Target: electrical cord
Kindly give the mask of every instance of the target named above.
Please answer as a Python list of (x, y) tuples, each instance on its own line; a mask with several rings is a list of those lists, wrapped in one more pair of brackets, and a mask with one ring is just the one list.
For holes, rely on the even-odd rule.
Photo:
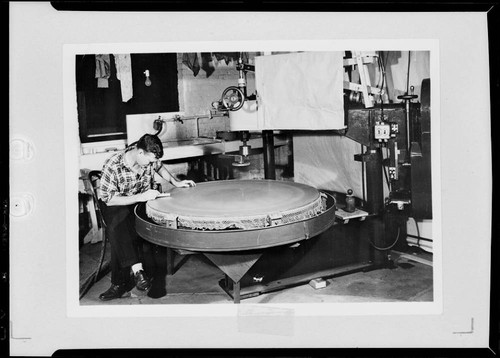
[(390, 185), (387, 172), (385, 167), (385, 165), (383, 169), (385, 180), (386, 180), (386, 184), (388, 188), (389, 192), (390, 190), (391, 192)]
[[(362, 184), (362, 190), (363, 202), (367, 201), (366, 200), (365, 195), (365, 166), (364, 161), (361, 161), (362, 176), (361, 180)], [(361, 144), (361, 152), (363, 156), (364, 150), (364, 146), (365, 145)]]
[(376, 87), (379, 88), (380, 84), (381, 81), (383, 85), (383, 70), (381, 62), (381, 59), (379, 55), (377, 58), (378, 70), (378, 72), (382, 74), (377, 79), (377, 83)]
[[(381, 69), (382, 73), (382, 82), (381, 89), (383, 90), (384, 88), (386, 76), (384, 60), (382, 59), (383, 53), (382, 51), (381, 53), (381, 57), (380, 55), (378, 59), (379, 63), (379, 68)], [(391, 187), (386, 168), (385, 166), (383, 167), (384, 175), (388, 189), (391, 191)], [(384, 121), (384, 113), (383, 98), (381, 97), (380, 107), (381, 115), (381, 120)], [(386, 152), (390, 151), (389, 150), (386, 146)], [(387, 60), (388, 54), (387, 52), (386, 56), (386, 60)], [(387, 153), (387, 157), (389, 157), (389, 153)]]
[(371, 246), (380, 251), (385, 251), (390, 249), (395, 246), (398, 241), (399, 241), (400, 233), (400, 228), (398, 225), (398, 232), (395, 240), (390, 246), (383, 248), (376, 246), (372, 241), (368, 239), (368, 240), (371, 245)]
[[(385, 58), (385, 60), (382, 60), (383, 68), (383, 72), (384, 80), (386, 83), (386, 70), (385, 65), (387, 62), (389, 56), (389, 52), (387, 52)], [(389, 103), (391, 102), (389, 94), (389, 92), (387, 92), (387, 99)]]
[[(379, 69), (382, 74), (381, 77), (382, 82), (380, 88), (383, 92), (386, 81), (386, 76), (385, 63), (382, 57), (383, 57), (384, 52), (380, 50), (380, 55), (378, 58)], [(381, 115), (383, 119), (383, 106), (382, 108), (383, 100), (383, 95), (380, 95), (381, 103)], [(387, 93), (386, 93), (388, 101), (389, 99), (389, 94)], [(387, 52), (386, 56), (386, 60), (387, 60), (388, 54)], [(379, 87), (378, 84), (377, 87)]]
[[(381, 74), (380, 78), (378, 81), (377, 88), (380, 84), (380, 87), (383, 91), (383, 89), (385, 82), (385, 68), (382, 57), (383, 52), (381, 52), (381, 54), (378, 58), (378, 67), (379, 71)], [(381, 85), (380, 83), (381, 81)]]
[[(389, 191), (391, 191), (391, 186), (390, 182), (388, 178), (388, 176), (385, 165), (383, 165), (383, 168), (384, 176), (386, 180), (386, 184), (388, 188)], [(386, 147), (387, 156), (389, 156), (388, 151), (389, 153), (389, 149)], [(386, 159), (382, 154), (382, 162)], [(383, 155), (383, 152), (382, 153)]]
[(411, 51), (408, 51), (408, 66), (407, 79), (407, 83), (406, 94), (410, 93), (409, 92), (409, 84), (410, 68), (410, 63), (411, 55)]

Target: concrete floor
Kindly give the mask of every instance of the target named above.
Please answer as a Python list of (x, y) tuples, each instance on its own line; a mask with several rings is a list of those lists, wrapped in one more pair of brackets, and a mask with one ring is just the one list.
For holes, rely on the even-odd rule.
[[(433, 301), (433, 285), (432, 266), (427, 263), (432, 261), (432, 255), (420, 250), (414, 250), (409, 254), (401, 256), (392, 253), (396, 267), (375, 270), (367, 272), (359, 272), (327, 279), (327, 287), (319, 289), (315, 289), (306, 283), (301, 285), (249, 298), (243, 299), (240, 304), (271, 303), (323, 303), (360, 302), (414, 302)], [(110, 285), (110, 277), (109, 273), (96, 282), (80, 300), (80, 305), (111, 305), (158, 304), (226, 304), (232, 302), (232, 298), (217, 284), (225, 276), (222, 272), (202, 255), (176, 256), (177, 271), (173, 275), (166, 278), (166, 284), (167, 296), (155, 299), (149, 297), (144, 293), (134, 289), (130, 293), (129, 297), (103, 302), (98, 299), (99, 294), (108, 289)], [(98, 255), (100, 244), (86, 244), (82, 251), (80, 263), (82, 273), (88, 272), (95, 266)], [(181, 259), (183, 264), (178, 265)]]

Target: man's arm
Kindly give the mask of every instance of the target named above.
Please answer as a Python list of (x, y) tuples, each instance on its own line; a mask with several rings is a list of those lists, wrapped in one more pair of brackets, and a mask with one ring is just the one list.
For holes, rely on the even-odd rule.
[(159, 167), (158, 173), (162, 178), (169, 182), (176, 187), (192, 187), (196, 186), (195, 182), (191, 180), (187, 180), (179, 181), (175, 179), (173, 175), (169, 172), (165, 166), (165, 165), (161, 164), (160, 169)]
[(111, 198), (107, 203), (108, 206), (119, 206), (130, 205), (135, 204), (139, 202), (143, 202), (154, 199), (160, 194), (159, 191), (150, 189), (145, 192), (138, 194), (128, 196), (114, 195)]

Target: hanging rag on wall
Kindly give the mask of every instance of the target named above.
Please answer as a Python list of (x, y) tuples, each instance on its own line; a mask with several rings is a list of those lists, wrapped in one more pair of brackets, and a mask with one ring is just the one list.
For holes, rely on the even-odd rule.
[(213, 54), (217, 60), (218, 61), (224, 60), (227, 66), (230, 62), (235, 61), (239, 59), (241, 53), (241, 57), (244, 63), (248, 63), (249, 58), (249, 54), (246, 52), (241, 52), (243, 53), (237, 52), (225, 52), (223, 53), (213, 53)]
[(108, 88), (109, 86), (108, 80), (110, 76), (110, 54), (96, 54), (95, 57), (96, 68), (95, 73), (95, 78), (97, 78), (97, 88)]
[[(233, 61), (237, 61), (240, 56), (240, 52), (233, 52), (229, 53), (184, 53), (182, 57), (182, 63), (188, 67), (193, 73), (194, 77), (196, 77), (202, 68), (206, 73), (206, 78), (210, 77), (215, 70), (220, 61), (224, 60), (226, 65)], [(241, 56), (244, 63), (247, 63), (249, 59), (249, 53), (243, 52)]]
[(198, 59), (197, 53), (184, 53), (183, 56), (183, 62), (187, 67), (193, 71), (193, 75), (196, 77), (200, 71), (200, 67)]
[(132, 80), (131, 59), (130, 54), (114, 54), (116, 70), (117, 70), (117, 79), (120, 80), (121, 87), (122, 101), (126, 102), (132, 98), (133, 96)]
[(201, 53), (201, 57), (202, 61), (201, 67), (206, 73), (206, 77), (208, 78), (215, 70), (213, 63), (212, 57), (210, 53)]

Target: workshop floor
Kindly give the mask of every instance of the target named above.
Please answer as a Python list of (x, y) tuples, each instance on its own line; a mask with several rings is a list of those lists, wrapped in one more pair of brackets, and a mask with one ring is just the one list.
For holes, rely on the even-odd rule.
[[(432, 255), (418, 249), (409, 254), (400, 255), (396, 253), (391, 254), (396, 264), (394, 268), (387, 268), (365, 272), (359, 272), (326, 280), (328, 285), (324, 288), (314, 289), (308, 283), (286, 289), (241, 300), (241, 304), (270, 303), (316, 303), (369, 302), (403, 302), (432, 301), (433, 295)], [(150, 298), (145, 294), (134, 289), (128, 297), (102, 303), (98, 298), (99, 294), (108, 289), (110, 285), (110, 277), (109, 273), (96, 282), (80, 300), (80, 305), (100, 305), (165, 304), (224, 304), (231, 303), (232, 299), (222, 289), (218, 283), (224, 276), (222, 272), (212, 264), (202, 255), (176, 256), (177, 270), (173, 276), (168, 276), (166, 280), (167, 295), (157, 299)], [(95, 266), (100, 248), (100, 244), (87, 244), (82, 248), (80, 262), (82, 272), (90, 272)], [(180, 266), (178, 260), (183, 260)]]

